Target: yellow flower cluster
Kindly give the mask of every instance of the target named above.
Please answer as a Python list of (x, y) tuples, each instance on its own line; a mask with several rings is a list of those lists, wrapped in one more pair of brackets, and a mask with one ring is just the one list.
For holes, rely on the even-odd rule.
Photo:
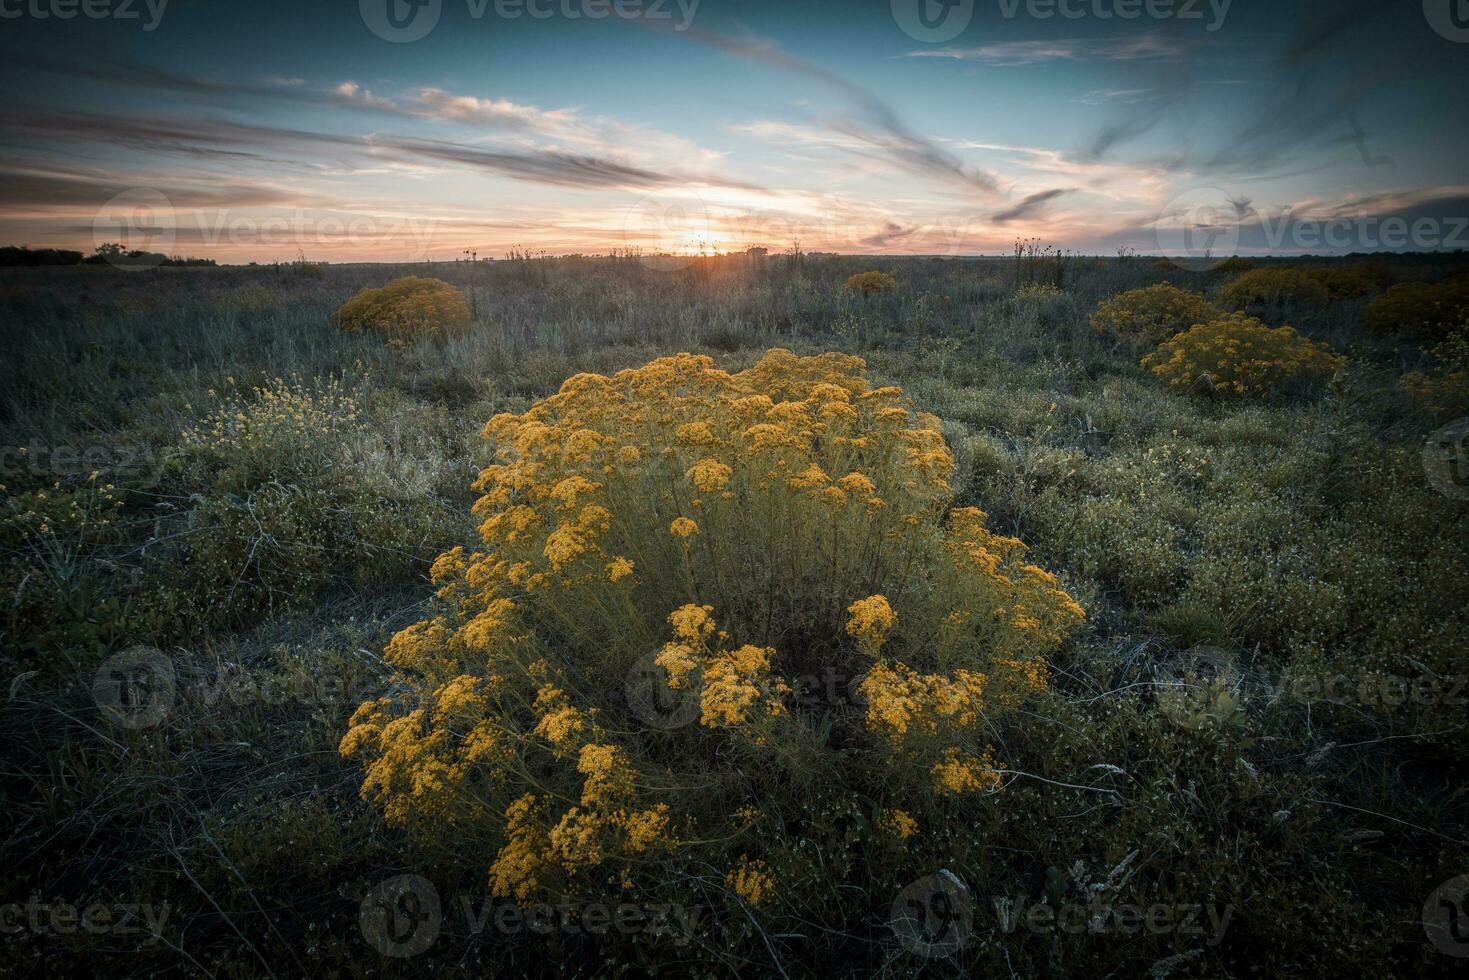
[(917, 821), (908, 813), (901, 809), (884, 809), (881, 813), (878, 821), (880, 829), (889, 835), (900, 840), (905, 840), (915, 835), (918, 831)]
[(1227, 317), (1197, 326), (1165, 342), (1141, 360), (1142, 365), (1171, 385), (1233, 395), (1263, 396), (1292, 385), (1305, 385), (1329, 379), (1345, 367), (1346, 358), (1332, 353), (1326, 344), (1309, 340), (1288, 326), (1271, 329), (1255, 318), (1233, 313)]
[(1127, 291), (1116, 295), (1099, 304), (1089, 321), (1094, 330), (1154, 345), (1196, 324), (1209, 322), (1221, 316), (1222, 312), (1201, 294), (1163, 283)]
[(869, 271), (856, 274), (847, 279), (844, 286), (846, 292), (866, 297), (874, 294), (895, 291), (899, 283), (892, 275), (879, 271)]
[(372, 331), (389, 341), (407, 342), (431, 340), (439, 343), (468, 332), (470, 325), (470, 310), (462, 292), (450, 284), (437, 279), (408, 276), (394, 279), (382, 287), (363, 289), (341, 306), (334, 316), (335, 323), (345, 333)]
[(697, 688), (701, 707), (700, 724), (712, 728), (742, 726), (759, 717), (778, 717), (786, 711), (782, 699), (791, 692), (788, 684), (770, 675), (770, 666), (776, 650), (745, 644), (733, 650), (710, 650), (710, 641), (716, 630), (711, 607), (688, 604), (670, 614), (669, 621), (674, 627), (675, 639), (663, 647), (655, 662), (666, 671), (670, 689)]
[[(751, 832), (745, 804), (769, 790), (763, 780), (777, 760), (802, 759), (897, 798), (989, 786), (983, 746), (995, 716), (1046, 686), (1046, 658), (1085, 617), (1050, 574), (1026, 562), (1024, 544), (988, 531), (981, 510), (952, 507), (954, 462), (936, 417), (915, 411), (898, 388), (871, 386), (860, 358), (831, 353), (807, 358), (774, 349), (746, 371), (722, 372), (709, 357), (681, 354), (608, 376), (581, 374), (519, 415), (497, 414), (483, 429), (496, 454), (475, 483), (481, 547), (449, 550), (432, 567), (441, 611), (393, 637), (384, 655), (400, 672), (401, 699), (372, 701), (358, 710), (340, 748), (364, 761), (363, 793), (399, 825), (476, 821), (499, 842), (489, 879), (496, 894), (572, 893), (689, 847), (693, 861), (722, 862), (724, 844)], [(698, 703), (681, 724), (641, 713), (632, 691), (650, 661), (667, 698)], [(731, 873), (730, 888), (753, 905), (768, 900), (775, 883), (762, 863), (748, 860)], [(814, 706), (795, 697), (795, 677), (868, 675)]]
[(960, 730), (975, 726), (985, 706), (984, 694), (987, 678), (984, 674), (959, 669), (952, 678), (941, 674), (919, 674), (900, 662), (892, 665), (878, 664), (861, 682), (859, 689), (867, 704), (866, 720), (869, 728), (900, 744), (911, 734), (937, 735), (946, 730)]
[(752, 860), (746, 855), (742, 855), (738, 866), (730, 871), (725, 877), (725, 885), (747, 903), (753, 906), (763, 905), (773, 897), (777, 883), (763, 860)]
[(864, 650), (876, 655), (896, 621), (896, 616), (885, 596), (875, 595), (855, 602), (848, 607), (849, 619), (846, 625), (846, 632), (855, 638)]
[(949, 748), (940, 762), (935, 763), (931, 770), (935, 791), (941, 795), (953, 796), (982, 791), (992, 791), (999, 788), (1001, 779), (989, 750), (978, 757), (967, 754), (956, 748)]

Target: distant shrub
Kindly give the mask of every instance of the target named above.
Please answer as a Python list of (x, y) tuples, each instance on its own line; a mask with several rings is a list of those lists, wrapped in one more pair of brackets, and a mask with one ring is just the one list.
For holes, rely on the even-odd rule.
[(1328, 289), (1309, 274), (1299, 269), (1282, 267), (1265, 267), (1246, 272), (1224, 286), (1220, 292), (1226, 302), (1237, 309), (1260, 303), (1290, 303), (1325, 304), (1329, 299)]
[(1151, 263), (1152, 268), (1162, 271), (1178, 271), (1180, 267), (1172, 259), (1160, 258)]
[[(740, 899), (785, 914), (791, 849), (810, 823), (809, 785), (939, 819), (973, 805), (966, 797), (999, 786), (989, 734), (997, 720), (1047, 683), (1046, 657), (1084, 618), (1050, 573), (1027, 562), (1021, 542), (992, 533), (975, 507), (951, 509), (954, 462), (935, 416), (915, 412), (897, 387), (871, 388), (861, 359), (837, 354), (801, 358), (779, 349), (737, 375), (716, 370), (708, 357), (680, 354), (608, 377), (582, 373), (520, 415), (498, 414), (484, 428), (499, 454), (476, 483), (482, 548), (447, 551), (433, 567), (443, 611), (395, 636), (385, 656), (404, 673), (407, 691), (361, 705), (340, 748), (367, 766), (361, 795), (380, 804), (389, 820), (443, 839), (446, 821), (458, 827), (465, 861), (485, 861), (493, 893), (518, 899), (600, 895), (609, 880), (634, 889), (711, 867)], [(814, 698), (801, 678), (838, 677), (839, 682)], [(876, 844), (852, 840), (853, 851), (881, 861)], [(876, 812), (862, 835), (875, 843)]]
[(1228, 274), (1247, 272), (1256, 268), (1256, 263), (1236, 255), (1225, 259), (1214, 267), (1216, 271)]
[(1223, 313), (1201, 294), (1163, 283), (1123, 292), (1102, 302), (1090, 318), (1091, 327), (1100, 332), (1109, 332), (1122, 337), (1156, 344), (1196, 324), (1205, 323), (1219, 318)]
[(1385, 333), (1414, 332), (1429, 338), (1443, 338), (1469, 317), (1469, 279), (1459, 278), (1434, 283), (1422, 282), (1403, 283), (1392, 287), (1369, 303), (1362, 322), (1371, 329)]
[(1235, 314), (1196, 326), (1160, 344), (1157, 350), (1142, 359), (1142, 365), (1173, 386), (1202, 389), (1223, 394), (1261, 396), (1327, 379), (1345, 366), (1345, 357), (1331, 353), (1327, 344), (1310, 341), (1288, 326), (1271, 329), (1256, 318)]
[(1330, 299), (1360, 298), (1382, 289), (1392, 280), (1391, 270), (1379, 263), (1359, 263), (1348, 265), (1335, 265), (1303, 270), (1325, 288)]
[(470, 311), (462, 292), (448, 283), (435, 279), (408, 276), (394, 279), (382, 287), (364, 289), (349, 300), (336, 312), (334, 319), (344, 333), (372, 331), (389, 340), (408, 342), (423, 340), (443, 341), (466, 333), (470, 326)]
[(870, 271), (852, 275), (846, 280), (844, 288), (846, 292), (863, 296), (868, 296), (879, 293), (891, 292), (897, 289), (899, 283), (892, 275), (878, 271)]
[(1027, 282), (1019, 287), (1012, 295), (1007, 304), (1009, 312), (1022, 324), (1028, 323), (1049, 330), (1076, 321), (1077, 312), (1072, 297), (1063, 290), (1049, 282)]

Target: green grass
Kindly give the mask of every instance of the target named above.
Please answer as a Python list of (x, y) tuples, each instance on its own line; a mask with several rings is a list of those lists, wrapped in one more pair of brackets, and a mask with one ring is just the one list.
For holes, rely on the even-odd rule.
[[(132, 274), (103, 267), (15, 270), (0, 278), (0, 443), (6, 447), (0, 520), (5, 823), (0, 904), (167, 904), (160, 937), (27, 926), (5, 940), (16, 972), (376, 975), (627, 972), (909, 974), (1172, 976), (1447, 975), (1457, 963), (1426, 942), (1421, 909), (1439, 883), (1469, 870), (1469, 813), (1463, 761), (1469, 507), (1429, 487), (1420, 453), (1433, 422), (1395, 386), (1399, 374), (1428, 365), (1424, 340), (1362, 329), (1363, 299), (1250, 311), (1349, 354), (1346, 377), (1311, 399), (1227, 402), (1171, 392), (1139, 368), (1134, 350), (1090, 330), (1085, 318), (1102, 298), (1161, 280), (1215, 294), (1227, 275), (1157, 270), (1147, 261), (1068, 259), (1064, 294), (1018, 290), (1014, 260), (724, 258), (669, 273), (628, 260), (582, 258), (406, 267), (160, 269)], [(382, 645), (425, 611), (432, 558), (475, 535), (469, 484), (489, 456), (477, 432), (494, 412), (521, 409), (577, 371), (611, 371), (679, 350), (711, 353), (726, 368), (748, 366), (768, 347), (851, 351), (942, 419), (961, 466), (959, 497), (1026, 542), (1089, 612), (1089, 628), (1056, 658), (1053, 688), (995, 736), (1011, 774), (1005, 790), (884, 856), (853, 847), (867, 818), (859, 802), (816, 786), (789, 787), (810, 814), (778, 848), (782, 931), (731, 901), (713, 868), (629, 901), (677, 907), (689, 927), (590, 934), (497, 927), (481, 864), (390, 829), (357, 794), (362, 774), (335, 751), (353, 706), (391, 687)], [(466, 290), (475, 325), (466, 337), (399, 350), (330, 329), (329, 315), (357, 290), (407, 273), (445, 278)], [(318, 394), (334, 378), (355, 407), (315, 400), (336, 422), (248, 451), (236, 442), (203, 449), (184, 437), (229, 398), (280, 377)], [(965, 881), (973, 902), (973, 932), (953, 960), (915, 957), (888, 927), (891, 904), (907, 884), (946, 869)], [(421, 874), (442, 898), (438, 939), (412, 959), (383, 958), (358, 925), (361, 902), (383, 880)], [(1180, 927), (1139, 931), (1002, 928), (995, 902), (1025, 909), (1039, 903), (1228, 911), (1219, 941)], [(153, 727), (121, 727), (99, 707), (92, 682), (107, 658), (139, 645), (160, 649), (175, 671), (172, 709)], [(842, 293), (848, 276), (871, 268), (893, 274), (898, 290), (863, 298)], [(1443, 263), (1419, 257), (1394, 264), (1398, 278), (1439, 278)]]

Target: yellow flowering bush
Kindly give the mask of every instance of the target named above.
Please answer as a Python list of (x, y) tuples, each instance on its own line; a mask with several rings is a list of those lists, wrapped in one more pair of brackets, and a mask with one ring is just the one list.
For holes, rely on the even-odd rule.
[(1271, 266), (1249, 270), (1224, 286), (1220, 292), (1225, 302), (1235, 309), (1242, 309), (1253, 304), (1268, 303), (1286, 303), (1325, 304), (1330, 298), (1327, 288), (1306, 271), (1290, 267)]
[(846, 280), (844, 288), (847, 293), (860, 295), (864, 297), (879, 293), (891, 292), (896, 290), (898, 286), (897, 280), (892, 275), (878, 271), (869, 271), (853, 275)]
[(1430, 372), (1414, 371), (1401, 376), (1399, 384), (1424, 411), (1444, 421), (1469, 414), (1469, 322), (1468, 320), (1431, 351), (1436, 365)]
[(1380, 263), (1368, 262), (1345, 265), (1332, 265), (1306, 270), (1308, 275), (1323, 286), (1332, 300), (1364, 297), (1383, 288), (1392, 278), (1391, 270)]
[(1385, 333), (1414, 332), (1430, 338), (1444, 338), (1469, 317), (1469, 278), (1458, 278), (1435, 282), (1413, 282), (1396, 285), (1371, 301), (1363, 316), (1363, 324), (1374, 330)]
[(1332, 353), (1326, 343), (1310, 341), (1288, 326), (1271, 329), (1256, 318), (1236, 313), (1195, 327), (1159, 345), (1157, 349), (1143, 358), (1141, 364), (1173, 386), (1199, 389), (1222, 394), (1262, 396), (1328, 379), (1345, 367), (1346, 357)]
[(439, 343), (468, 332), (470, 325), (470, 310), (462, 292), (450, 284), (438, 279), (408, 276), (394, 279), (382, 287), (363, 289), (341, 306), (333, 318), (343, 333), (375, 332), (387, 340), (402, 342), (432, 340)]
[[(952, 507), (954, 462), (936, 417), (915, 411), (898, 388), (871, 386), (862, 359), (833, 353), (808, 358), (773, 349), (747, 371), (719, 371), (709, 357), (681, 354), (608, 376), (579, 374), (521, 414), (497, 414), (483, 429), (497, 455), (475, 483), (481, 545), (442, 554), (433, 568), (440, 609), (392, 639), (385, 656), (401, 673), (396, 693), (361, 705), (340, 748), (366, 766), (362, 795), (379, 803), (390, 822), (462, 841), (485, 866), (493, 892), (522, 899), (636, 886), (671, 860), (723, 871), (726, 890), (754, 907), (778, 896), (782, 871), (775, 854), (803, 813), (803, 796), (772, 791), (775, 786), (816, 786), (873, 800), (901, 815), (881, 822), (907, 837), (922, 814), (1001, 784), (991, 738), (999, 718), (1047, 685), (1047, 656), (1084, 620), (1083, 612), (1049, 573), (1026, 560), (1022, 542), (989, 531), (983, 511)], [(817, 677), (831, 680), (824, 693), (811, 693)]]
[(1221, 316), (1222, 312), (1201, 294), (1164, 283), (1159, 283), (1152, 286), (1130, 290), (1116, 295), (1100, 303), (1088, 321), (1094, 330), (1152, 344), (1156, 344), (1196, 324), (1209, 322)]

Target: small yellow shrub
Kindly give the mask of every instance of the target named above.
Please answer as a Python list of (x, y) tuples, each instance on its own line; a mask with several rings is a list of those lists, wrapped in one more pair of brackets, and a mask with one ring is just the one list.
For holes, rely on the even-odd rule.
[(1435, 367), (1430, 373), (1411, 372), (1402, 376), (1399, 384), (1423, 410), (1443, 421), (1469, 414), (1469, 322), (1465, 322), (1434, 350)]
[[(442, 610), (393, 638), (385, 657), (400, 669), (402, 695), (361, 705), (340, 747), (366, 764), (362, 795), (379, 803), (390, 821), (466, 842), (466, 860), (483, 859), (499, 895), (584, 894), (669, 873), (667, 862), (731, 869), (725, 884), (750, 905), (770, 899), (781, 827), (807, 820), (807, 795), (778, 787), (821, 785), (889, 803), (906, 813), (931, 813), (955, 796), (999, 787), (989, 739), (997, 720), (1047, 683), (1047, 656), (1084, 618), (1051, 574), (1025, 561), (1025, 545), (987, 530), (981, 510), (951, 507), (954, 462), (935, 416), (915, 412), (897, 388), (869, 386), (861, 359), (833, 353), (805, 358), (777, 349), (739, 374), (717, 370), (709, 357), (680, 354), (612, 375), (581, 374), (520, 415), (499, 414), (484, 427), (499, 456), (476, 482), (482, 547), (448, 551), (433, 568)], [(826, 695), (810, 698), (806, 679), (833, 678)]]
[(372, 331), (391, 341), (410, 342), (421, 340), (443, 341), (466, 333), (470, 327), (470, 311), (462, 292), (450, 284), (437, 279), (408, 276), (395, 279), (381, 287), (362, 289), (338, 310), (333, 319), (344, 333)]
[(1205, 389), (1225, 394), (1262, 396), (1292, 386), (1308, 384), (1329, 378), (1345, 366), (1345, 357), (1331, 353), (1327, 344), (1310, 341), (1288, 326), (1271, 329), (1257, 319), (1236, 313), (1193, 328), (1167, 341), (1142, 359), (1142, 365), (1174, 386)]
[(1222, 311), (1200, 294), (1164, 283), (1123, 292), (1102, 302), (1090, 318), (1091, 327), (1099, 332), (1108, 332), (1127, 338), (1156, 344), (1196, 324), (1208, 322), (1222, 316)]
[(1469, 413), (1469, 370), (1463, 369), (1431, 375), (1420, 372), (1411, 372), (1402, 376), (1399, 384), (1424, 411), (1442, 420), (1454, 419)]
[(1403, 283), (1392, 287), (1369, 303), (1363, 317), (1364, 324), (1374, 330), (1387, 333), (1414, 332), (1430, 338), (1445, 338), (1454, 328), (1469, 319), (1469, 277), (1431, 283), (1425, 282)]
[(1224, 273), (1230, 274), (1250, 271), (1256, 267), (1254, 262), (1237, 255), (1228, 257), (1216, 265), (1214, 270)]
[(1359, 298), (1380, 290), (1391, 280), (1391, 271), (1379, 263), (1368, 262), (1348, 265), (1335, 265), (1305, 270), (1307, 274), (1325, 288), (1330, 299)]
[(897, 289), (899, 282), (890, 274), (878, 271), (869, 271), (852, 275), (846, 280), (844, 288), (846, 292), (860, 295), (864, 297), (879, 293), (891, 292)]
[(1285, 267), (1263, 267), (1246, 272), (1222, 287), (1221, 294), (1228, 304), (1237, 309), (1259, 303), (1296, 303), (1325, 304), (1329, 299), (1328, 290), (1317, 279), (1300, 269)]

